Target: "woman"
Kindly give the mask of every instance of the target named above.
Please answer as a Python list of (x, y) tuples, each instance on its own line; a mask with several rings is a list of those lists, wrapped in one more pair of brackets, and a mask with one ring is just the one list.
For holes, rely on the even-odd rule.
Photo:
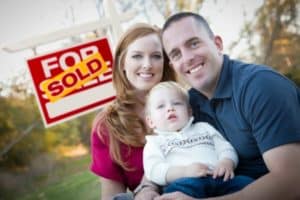
[[(145, 136), (149, 132), (146, 127), (144, 116), (144, 103), (147, 92), (156, 84), (161, 81), (175, 80), (175, 73), (168, 65), (168, 60), (164, 53), (160, 37), (160, 30), (155, 27), (145, 24), (137, 24), (125, 32), (123, 36), (119, 41), (115, 53), (113, 71), (113, 83), (116, 93), (116, 100), (108, 107), (96, 117), (93, 125), (91, 141), (92, 157), (91, 171), (101, 177), (101, 199), (106, 200), (114, 198), (117, 194), (126, 192), (128, 189), (132, 191), (138, 186), (143, 176), (143, 168), (142, 155), (145, 142)], [(142, 187), (136, 199), (151, 199), (158, 194), (155, 192), (154, 187)]]

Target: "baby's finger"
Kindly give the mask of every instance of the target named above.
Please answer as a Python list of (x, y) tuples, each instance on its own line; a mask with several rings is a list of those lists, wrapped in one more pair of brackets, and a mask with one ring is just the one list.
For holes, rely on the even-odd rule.
[(230, 171), (226, 170), (223, 178), (223, 181), (225, 181), (229, 180), (230, 176)]
[(232, 171), (231, 170), (230, 179), (233, 179), (234, 177), (234, 172)]
[(218, 177), (222, 177), (226, 172), (226, 169), (224, 167), (220, 167), (222, 168), (219, 168), (218, 173)]
[(219, 168), (215, 168), (213, 171), (213, 176), (214, 180), (216, 177), (217, 179), (218, 173)]

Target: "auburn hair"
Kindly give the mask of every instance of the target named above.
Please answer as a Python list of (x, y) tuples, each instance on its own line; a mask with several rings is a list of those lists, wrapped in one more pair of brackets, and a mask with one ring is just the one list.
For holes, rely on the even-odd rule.
[[(109, 152), (114, 161), (126, 170), (132, 170), (127, 166), (126, 161), (122, 159), (121, 150), (121, 143), (134, 147), (142, 147), (145, 143), (145, 135), (148, 135), (146, 127), (143, 121), (134, 110), (137, 104), (144, 104), (137, 97), (135, 90), (131, 85), (123, 71), (122, 65), (124, 64), (128, 46), (137, 39), (152, 34), (157, 34), (159, 38), (161, 33), (159, 28), (144, 23), (140, 23), (131, 27), (123, 34), (118, 43), (115, 50), (112, 72), (113, 76), (113, 84), (116, 94), (116, 98), (112, 104), (98, 114), (94, 121), (93, 127), (93, 131), (96, 131), (101, 140), (109, 145)], [(164, 61), (163, 75), (161, 81), (176, 80), (176, 76), (174, 71), (169, 65), (169, 61), (165, 53), (163, 53)], [(130, 153), (130, 147), (129, 149), (128, 156)]]

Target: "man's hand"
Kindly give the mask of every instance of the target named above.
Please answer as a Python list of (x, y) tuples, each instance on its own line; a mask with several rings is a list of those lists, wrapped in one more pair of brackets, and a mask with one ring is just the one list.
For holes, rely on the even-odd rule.
[(226, 181), (233, 178), (234, 176), (234, 162), (232, 160), (228, 159), (224, 159), (220, 161), (219, 161), (214, 170), (213, 171), (213, 178), (222, 177), (222, 176), (224, 177), (223, 180)]
[(180, 192), (174, 192), (170, 193), (164, 194), (160, 196), (155, 198), (154, 200), (196, 200), (195, 198), (188, 196)]

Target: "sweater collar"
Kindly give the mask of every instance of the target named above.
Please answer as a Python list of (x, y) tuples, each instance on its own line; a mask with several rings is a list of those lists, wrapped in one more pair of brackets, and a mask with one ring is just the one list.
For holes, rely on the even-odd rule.
[(191, 117), (188, 122), (181, 130), (177, 131), (165, 131), (157, 129), (152, 130), (159, 135), (163, 135), (180, 134), (184, 133), (186, 130), (190, 128), (194, 119), (195, 118)]

